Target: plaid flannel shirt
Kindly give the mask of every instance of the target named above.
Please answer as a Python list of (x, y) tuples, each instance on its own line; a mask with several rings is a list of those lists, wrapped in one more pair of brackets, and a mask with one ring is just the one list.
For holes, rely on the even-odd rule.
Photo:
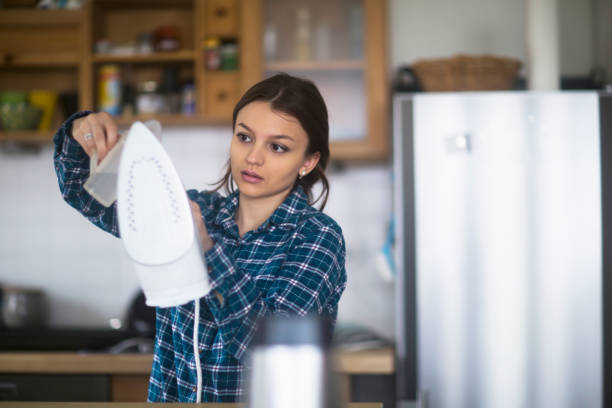
[[(208, 231), (215, 244), (205, 255), (213, 290), (200, 300), (199, 345), (202, 374), (202, 402), (233, 402), (241, 399), (246, 371), (246, 353), (254, 335), (258, 319), (267, 314), (290, 314), (303, 316), (312, 312), (336, 319), (339, 299), (346, 286), (345, 259), (345, 245), (341, 229), (330, 217), (308, 205), (304, 191), (299, 187), (294, 189), (264, 224), (240, 237), (234, 214), (238, 205), (238, 192), (223, 197), (216, 193), (187, 190), (188, 197), (199, 204)], [(192, 338), (194, 323), (194, 301), (177, 307), (157, 308), (155, 348), (148, 397), (149, 401), (196, 402), (196, 377)], [(61, 191), (65, 200), (97, 226), (119, 237), (115, 203), (110, 209), (102, 206), (82, 188), (89, 173), (89, 159), (81, 147), (69, 136), (73, 120), (89, 112), (81, 112), (72, 116), (64, 123), (55, 136), (54, 163)]]

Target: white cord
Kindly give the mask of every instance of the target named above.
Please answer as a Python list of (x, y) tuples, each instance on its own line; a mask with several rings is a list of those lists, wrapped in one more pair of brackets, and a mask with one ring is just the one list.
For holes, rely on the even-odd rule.
[(193, 343), (193, 347), (195, 358), (196, 367), (197, 383), (197, 390), (196, 403), (201, 403), (201, 394), (202, 384), (201, 369), (199, 352), (198, 343), (198, 333), (200, 305), (200, 300), (195, 298), (194, 303), (195, 303), (194, 318)]

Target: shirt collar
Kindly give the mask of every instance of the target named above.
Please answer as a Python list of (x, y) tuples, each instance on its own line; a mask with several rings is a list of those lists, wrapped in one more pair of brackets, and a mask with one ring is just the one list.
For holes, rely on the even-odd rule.
[(240, 193), (236, 190), (225, 198), (223, 203), (215, 219), (215, 223), (222, 226), (226, 229), (230, 229), (234, 222), (234, 217), (235, 211), (238, 205), (238, 195)]
[[(307, 196), (302, 187), (298, 185), (291, 192), (272, 214), (257, 230), (266, 229), (273, 225), (284, 228), (295, 228), (303, 211), (309, 207)], [(224, 202), (215, 218), (215, 222), (227, 229), (231, 228), (235, 223), (235, 213), (238, 206), (239, 198), (239, 191), (236, 190), (225, 198)]]
[(303, 187), (298, 185), (292, 191), (285, 199), (264, 224), (262, 224), (261, 228), (266, 228), (269, 224), (287, 228), (295, 228), (301, 215), (308, 207), (308, 199), (306, 194), (303, 189)]

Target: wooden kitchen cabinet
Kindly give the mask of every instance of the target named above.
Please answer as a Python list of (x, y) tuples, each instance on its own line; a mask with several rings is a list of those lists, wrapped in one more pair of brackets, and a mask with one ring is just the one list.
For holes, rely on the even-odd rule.
[[(137, 0), (94, 0), (92, 13), (93, 91), (90, 106), (97, 110), (97, 90), (100, 85), (97, 74), (103, 65), (112, 64), (120, 68), (122, 84), (130, 86), (133, 93), (137, 93), (141, 84), (152, 81), (163, 87), (170, 71), (171, 82), (179, 86), (176, 90), (179, 95), (185, 82), (193, 82), (195, 87), (195, 114), (182, 114), (179, 108), (169, 112), (150, 114), (142, 114), (123, 111), (119, 118), (119, 123), (128, 124), (138, 119), (157, 118), (164, 124), (194, 124), (229, 123), (232, 108), (237, 98), (235, 89), (238, 83), (239, 70), (229, 71), (207, 71), (205, 41), (212, 37), (219, 37), (226, 41), (230, 40), (239, 43), (239, 34), (236, 19), (240, 9), (237, 0), (160, 0), (145, 2)], [(135, 42), (143, 33), (153, 34), (161, 26), (172, 27), (177, 32), (180, 45), (178, 49), (167, 51), (154, 50), (144, 54), (138, 51), (122, 55), (96, 52), (94, 44), (106, 39), (113, 44), (127, 44)], [(215, 76), (222, 76), (218, 85), (215, 80)], [(166, 100), (163, 106), (170, 106)]]
[[(23, 9), (0, 9), (0, 91), (11, 90), (30, 92), (39, 89), (51, 90), (57, 93), (77, 93), (79, 89), (87, 88), (86, 84), (88, 67), (84, 64), (83, 57), (85, 52), (84, 33), (84, 17), (83, 10), (54, 10), (50, 11)], [(35, 142), (51, 140), (53, 131), (41, 132), (34, 131), (4, 132), (0, 130), (0, 140), (16, 139), (29, 142)], [(53, 117), (52, 126), (58, 126), (62, 119), (61, 114)]]
[[(237, 22), (241, 9), (239, 0), (153, 0), (145, 2), (138, 0), (89, 0), (78, 10), (0, 9), (0, 91), (28, 91), (36, 89), (51, 89), (59, 92), (70, 91), (78, 93), (78, 109), (99, 110), (98, 95), (100, 91), (100, 68), (111, 63), (119, 68), (122, 86), (129, 85), (135, 94), (139, 83), (152, 80), (161, 84), (165, 70), (171, 68), (177, 72), (177, 84), (192, 78), (195, 88), (195, 113), (191, 115), (170, 112), (144, 115), (122, 112), (117, 119), (121, 125), (153, 117), (168, 125), (226, 124), (230, 122), (233, 105), (239, 96), (240, 69), (233, 71), (207, 71), (205, 67), (205, 40), (212, 36), (223, 36), (224, 41), (232, 40), (240, 44), (240, 35)], [(115, 45), (124, 45), (136, 42), (142, 33), (152, 33), (156, 28), (164, 25), (177, 27), (181, 48), (172, 51), (141, 53), (112, 53), (98, 52), (96, 42), (106, 40)], [(4, 132), (0, 131), (0, 140), (14, 140), (28, 142), (49, 142), (55, 132)], [(64, 118), (59, 116), (54, 124), (56, 129)], [(214, 80), (221, 77), (218, 85)]]
[[(173, 112), (143, 115), (124, 110), (117, 118), (122, 125), (154, 116), (166, 125), (230, 124), (234, 104), (246, 89), (261, 79), (280, 71), (312, 79), (318, 86), (329, 104), (332, 158), (342, 160), (379, 160), (389, 158), (389, 101), (387, 73), (386, 0), (227, 0), (89, 0), (78, 10), (0, 9), (0, 90), (18, 90), (49, 89), (78, 92), (80, 109), (98, 110), (99, 71), (102, 66), (112, 64), (119, 67), (123, 87), (130, 84), (132, 93), (137, 93), (139, 84), (151, 79), (161, 85), (165, 70), (175, 72), (179, 84), (193, 78), (196, 112), (191, 116)], [(180, 49), (162, 52), (117, 54), (98, 52), (96, 43), (104, 39), (116, 44), (134, 43), (142, 33), (151, 32), (163, 24), (178, 28)], [(211, 37), (238, 45), (238, 68), (233, 71), (212, 71), (207, 69), (206, 44)], [(0, 140), (49, 141), (54, 132), (0, 132)]]
[(331, 158), (342, 160), (385, 160), (389, 153), (389, 95), (387, 73), (387, 4), (386, 0), (251, 0), (248, 6), (253, 10), (242, 21), (243, 38), (259, 38), (259, 44), (250, 44), (256, 48), (244, 56), (242, 62), (250, 71), (243, 87), (277, 72), (284, 72), (311, 79), (319, 88), (328, 106), (330, 124)]

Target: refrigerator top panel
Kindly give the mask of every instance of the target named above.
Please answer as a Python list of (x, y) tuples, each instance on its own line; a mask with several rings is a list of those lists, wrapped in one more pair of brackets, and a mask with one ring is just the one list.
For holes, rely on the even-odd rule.
[(491, 92), (412, 95), (412, 146), (414, 161), (414, 201), (418, 351), (418, 389), (426, 393), (429, 407), (550, 407), (601, 406), (602, 341), (601, 284), (602, 280), (599, 97), (595, 92)]

